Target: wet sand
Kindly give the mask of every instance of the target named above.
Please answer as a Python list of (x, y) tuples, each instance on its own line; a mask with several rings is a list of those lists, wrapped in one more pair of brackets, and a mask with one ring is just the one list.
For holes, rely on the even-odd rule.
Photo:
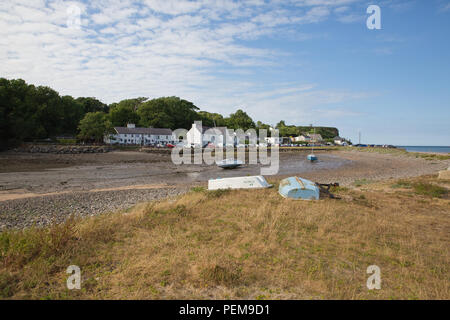
[[(135, 152), (122, 152), (118, 151), (104, 154), (59, 155), (51, 154), (0, 153), (0, 162), (2, 169), (0, 173), (0, 200), (6, 200), (8, 194), (30, 194), (38, 195), (63, 192), (86, 191), (104, 189), (158, 185), (167, 186), (189, 185), (205, 182), (211, 178), (254, 175), (260, 175), (262, 166), (247, 164), (235, 170), (225, 170), (213, 165), (174, 165), (169, 154), (162, 154)], [(316, 151), (319, 161), (312, 163), (306, 160), (307, 150), (293, 152), (280, 152), (280, 165), (278, 174), (272, 178), (282, 177), (296, 174), (322, 183), (335, 182), (347, 184), (361, 178), (376, 180), (391, 178), (414, 176), (433, 173), (448, 167), (449, 161), (433, 161), (403, 156), (352, 151)]]
[[(233, 170), (225, 170), (213, 165), (174, 165), (169, 154), (162, 154), (118, 151), (104, 154), (86, 154), (68, 155), (46, 154), (0, 153), (0, 229), (29, 227), (34, 224), (41, 225), (63, 221), (72, 214), (83, 216), (127, 208), (139, 202), (154, 200), (186, 192), (194, 185), (206, 185), (209, 178), (254, 175), (260, 175), (261, 165), (245, 165), (241, 168)], [(280, 152), (280, 167), (278, 175), (265, 177), (270, 181), (276, 181), (286, 176), (297, 175), (321, 183), (337, 182), (343, 185), (349, 185), (358, 180), (365, 179), (374, 181), (395, 178), (410, 177), (436, 173), (440, 170), (446, 169), (450, 164), (450, 160), (429, 160), (405, 156), (354, 151), (316, 151), (319, 161), (311, 163), (306, 160), (307, 150), (291, 152)]]

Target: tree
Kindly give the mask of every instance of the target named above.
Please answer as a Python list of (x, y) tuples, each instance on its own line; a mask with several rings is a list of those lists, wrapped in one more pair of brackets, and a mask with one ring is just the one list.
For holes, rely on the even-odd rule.
[(267, 124), (262, 123), (261, 121), (257, 121), (256, 125), (256, 129), (258, 130), (260, 129), (264, 129), (269, 130), (271, 126)]
[(148, 102), (140, 106), (137, 112), (140, 118), (139, 124), (142, 126), (147, 127), (174, 128), (174, 123), (172, 118), (167, 113), (164, 108), (164, 104), (157, 102)]
[(281, 122), (280, 120), (278, 124), (277, 122), (276, 128), (285, 127), (286, 127), (285, 121), (283, 120), (281, 120)]
[(87, 141), (102, 142), (105, 134), (112, 132), (112, 126), (110, 121), (108, 115), (102, 112), (91, 112), (86, 114), (80, 122), (79, 127), (80, 132), (78, 136), (80, 140)]
[(197, 113), (198, 108), (191, 102), (175, 97), (162, 97), (164, 98), (153, 99), (144, 103), (138, 108), (137, 112), (140, 118), (140, 125), (144, 126), (163, 127), (174, 129), (182, 128), (189, 129), (192, 125), (193, 121), (198, 120), (199, 116)]
[(63, 125), (65, 121), (64, 116), (64, 110), (61, 106), (61, 98), (58, 93), (49, 87), (40, 86), (35, 89), (33, 100), (36, 106), (36, 114), (37, 120), (41, 127), (42, 132), (40, 138), (50, 137), (54, 137), (61, 133)]
[(235, 112), (236, 113), (230, 114), (229, 118), (226, 119), (226, 123), (228, 127), (236, 130), (237, 129), (241, 129), (245, 131), (249, 129), (250, 128), (255, 128), (255, 125), (253, 121), (249, 115), (245, 112), (240, 109)]
[(133, 107), (118, 104), (118, 105), (111, 108), (109, 113), (111, 122), (113, 126), (124, 126), (128, 123), (133, 123), (135, 124), (139, 122), (140, 118), (138, 114), (134, 111)]
[(64, 119), (61, 124), (61, 133), (66, 134), (72, 135), (76, 135), (78, 128), (79, 123), (84, 116), (83, 107), (77, 100), (70, 96), (63, 96), (61, 99), (61, 107), (63, 111), (63, 117)]
[(300, 133), (313, 133), (315, 129), (315, 134), (319, 134), (321, 135), (323, 139), (332, 138), (339, 136), (339, 131), (337, 128), (333, 127), (320, 127), (302, 126), (298, 126), (297, 128)]
[(33, 98), (35, 90), (34, 86), (27, 85), (25, 81), (21, 79), (13, 80), (8, 80), (4, 78), (0, 78), (0, 150), (8, 148), (17, 144), (25, 139), (29, 138), (38, 133), (39, 124), (36, 117), (36, 105)]
[(200, 117), (199, 121), (200, 120), (202, 120), (202, 124), (205, 126), (211, 127), (218, 126), (216, 127), (226, 126), (226, 122), (222, 115), (217, 113), (210, 113), (205, 111), (201, 111), (197, 113)]
[(130, 109), (136, 112), (140, 105), (141, 105), (149, 98), (143, 97), (139, 97), (137, 98), (131, 99), (127, 99), (123, 100), (118, 103), (113, 103), (109, 106), (110, 110), (111, 108), (120, 107), (125, 107)]
[(293, 136), (297, 136), (299, 135), (299, 131), (297, 127), (294, 125), (287, 125), (286, 126), (285, 121), (281, 120), (276, 126), (276, 127), (279, 131), (280, 136), (285, 137)]
[(80, 97), (75, 100), (78, 102), (83, 106), (83, 109), (84, 113), (93, 112), (108, 112), (110, 107), (97, 99), (93, 97)]

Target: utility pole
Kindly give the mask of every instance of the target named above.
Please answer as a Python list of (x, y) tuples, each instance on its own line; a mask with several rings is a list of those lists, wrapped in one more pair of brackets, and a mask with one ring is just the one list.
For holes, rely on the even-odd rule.
[(357, 144), (361, 144), (361, 131), (359, 131), (359, 143)]

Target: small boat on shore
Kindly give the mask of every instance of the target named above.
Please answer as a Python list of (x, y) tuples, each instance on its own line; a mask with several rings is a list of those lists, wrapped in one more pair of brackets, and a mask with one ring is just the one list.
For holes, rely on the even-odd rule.
[(244, 164), (243, 161), (236, 159), (224, 159), (226, 160), (216, 161), (216, 165), (224, 169), (234, 169)]
[(320, 190), (318, 186), (313, 182), (306, 179), (301, 178), (294, 176), (295, 177), (290, 177), (282, 180), (279, 185), (279, 194), (285, 198), (289, 198), (297, 200), (318, 200), (320, 195)]
[(224, 178), (210, 179), (208, 182), (208, 190), (227, 189), (247, 189), (268, 188), (273, 186), (269, 184), (262, 175), (258, 176), (252, 176), (238, 177)]
[[(314, 141), (312, 144), (311, 155), (310, 153), (307, 157), (307, 160), (312, 161), (310, 162), (316, 161), (318, 160), (317, 156), (314, 155)], [(316, 137), (315, 132), (315, 127), (314, 130), (314, 137)]]

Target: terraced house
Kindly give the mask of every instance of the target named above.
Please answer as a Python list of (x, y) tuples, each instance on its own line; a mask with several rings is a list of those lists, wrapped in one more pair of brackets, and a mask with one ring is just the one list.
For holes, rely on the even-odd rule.
[(155, 145), (164, 146), (171, 142), (171, 144), (175, 143), (175, 137), (173, 134), (171, 129), (165, 128), (149, 128), (137, 127), (133, 124), (128, 124), (127, 127), (114, 127), (115, 133), (105, 136), (104, 142), (109, 144), (132, 145)]

